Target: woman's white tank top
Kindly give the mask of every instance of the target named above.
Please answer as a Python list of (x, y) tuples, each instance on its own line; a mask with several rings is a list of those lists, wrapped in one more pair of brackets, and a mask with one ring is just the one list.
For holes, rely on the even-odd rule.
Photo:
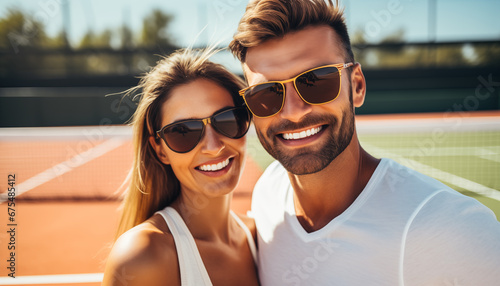
[[(194, 239), (182, 218), (174, 208), (168, 206), (162, 210), (157, 212), (163, 217), (173, 236), (177, 252), (180, 271), (181, 285), (184, 286), (211, 286), (212, 284), (197, 247)], [(229, 211), (236, 221), (246, 234), (249, 247), (251, 251), (255, 263), (257, 263), (257, 253), (256, 246), (251, 233), (249, 229), (233, 211)]]

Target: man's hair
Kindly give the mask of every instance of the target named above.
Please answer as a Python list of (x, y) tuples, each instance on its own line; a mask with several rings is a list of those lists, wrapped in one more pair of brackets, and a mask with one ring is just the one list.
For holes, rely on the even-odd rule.
[(338, 34), (344, 46), (346, 62), (354, 62), (354, 57), (344, 17), (343, 10), (339, 8), (338, 0), (334, 3), (330, 0), (326, 1), (322, 0), (252, 0), (247, 6), (246, 11), (239, 24), (238, 29), (229, 47), (231, 51), (241, 62), (245, 62), (247, 49), (258, 45), (268, 40), (282, 37), (291, 32), (300, 30), (308, 26), (328, 25)]

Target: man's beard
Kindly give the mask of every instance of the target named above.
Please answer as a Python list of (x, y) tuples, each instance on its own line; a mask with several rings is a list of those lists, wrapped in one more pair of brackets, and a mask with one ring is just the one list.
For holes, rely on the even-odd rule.
[[(338, 120), (332, 115), (314, 116), (310, 115), (305, 117), (301, 122), (295, 123), (287, 120), (280, 123), (279, 126), (271, 126), (267, 131), (267, 138), (257, 129), (257, 134), (261, 143), (266, 151), (274, 158), (280, 162), (288, 172), (297, 175), (303, 175), (315, 173), (322, 170), (326, 167), (345, 150), (350, 143), (354, 133), (354, 114), (352, 105), (343, 110), (342, 121), (337, 135), (335, 132)], [(302, 148), (296, 152), (291, 152), (281, 147), (275, 134), (288, 130), (293, 130), (302, 129), (309, 126), (314, 126), (320, 124), (328, 124), (328, 128), (325, 132), (328, 137), (323, 146), (315, 146)]]

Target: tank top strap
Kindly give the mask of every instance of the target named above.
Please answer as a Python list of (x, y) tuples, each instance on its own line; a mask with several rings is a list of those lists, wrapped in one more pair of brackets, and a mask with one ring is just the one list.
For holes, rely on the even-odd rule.
[(253, 235), (252, 234), (246, 224), (231, 210), (230, 209), (230, 213), (232, 216), (236, 221), (241, 228), (242, 228), (246, 235), (248, 244), (254, 261), (255, 265), (258, 266), (258, 263), (257, 250)]
[(174, 208), (168, 206), (162, 210), (157, 212), (163, 217), (174, 239), (176, 250), (178, 255), (181, 283), (182, 286), (200, 286), (198, 285), (207, 286), (212, 285), (211, 281), (204, 265), (200, 254), (193, 237), (182, 218)]

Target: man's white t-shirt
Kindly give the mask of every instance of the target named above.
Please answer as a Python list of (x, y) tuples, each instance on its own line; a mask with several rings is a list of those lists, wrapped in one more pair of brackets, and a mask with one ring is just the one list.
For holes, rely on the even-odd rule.
[(382, 159), (363, 191), (349, 208), (322, 228), (311, 233), (307, 233), (296, 218), (293, 199), (293, 191), (286, 171), (277, 161), (271, 164), (258, 182), (253, 193), (251, 212), (255, 219), (258, 232), (259, 272), (262, 285), (411, 285), (500, 285), (500, 225), (493, 212), (476, 200), (458, 193), (440, 182), (403, 166), (389, 159)]

